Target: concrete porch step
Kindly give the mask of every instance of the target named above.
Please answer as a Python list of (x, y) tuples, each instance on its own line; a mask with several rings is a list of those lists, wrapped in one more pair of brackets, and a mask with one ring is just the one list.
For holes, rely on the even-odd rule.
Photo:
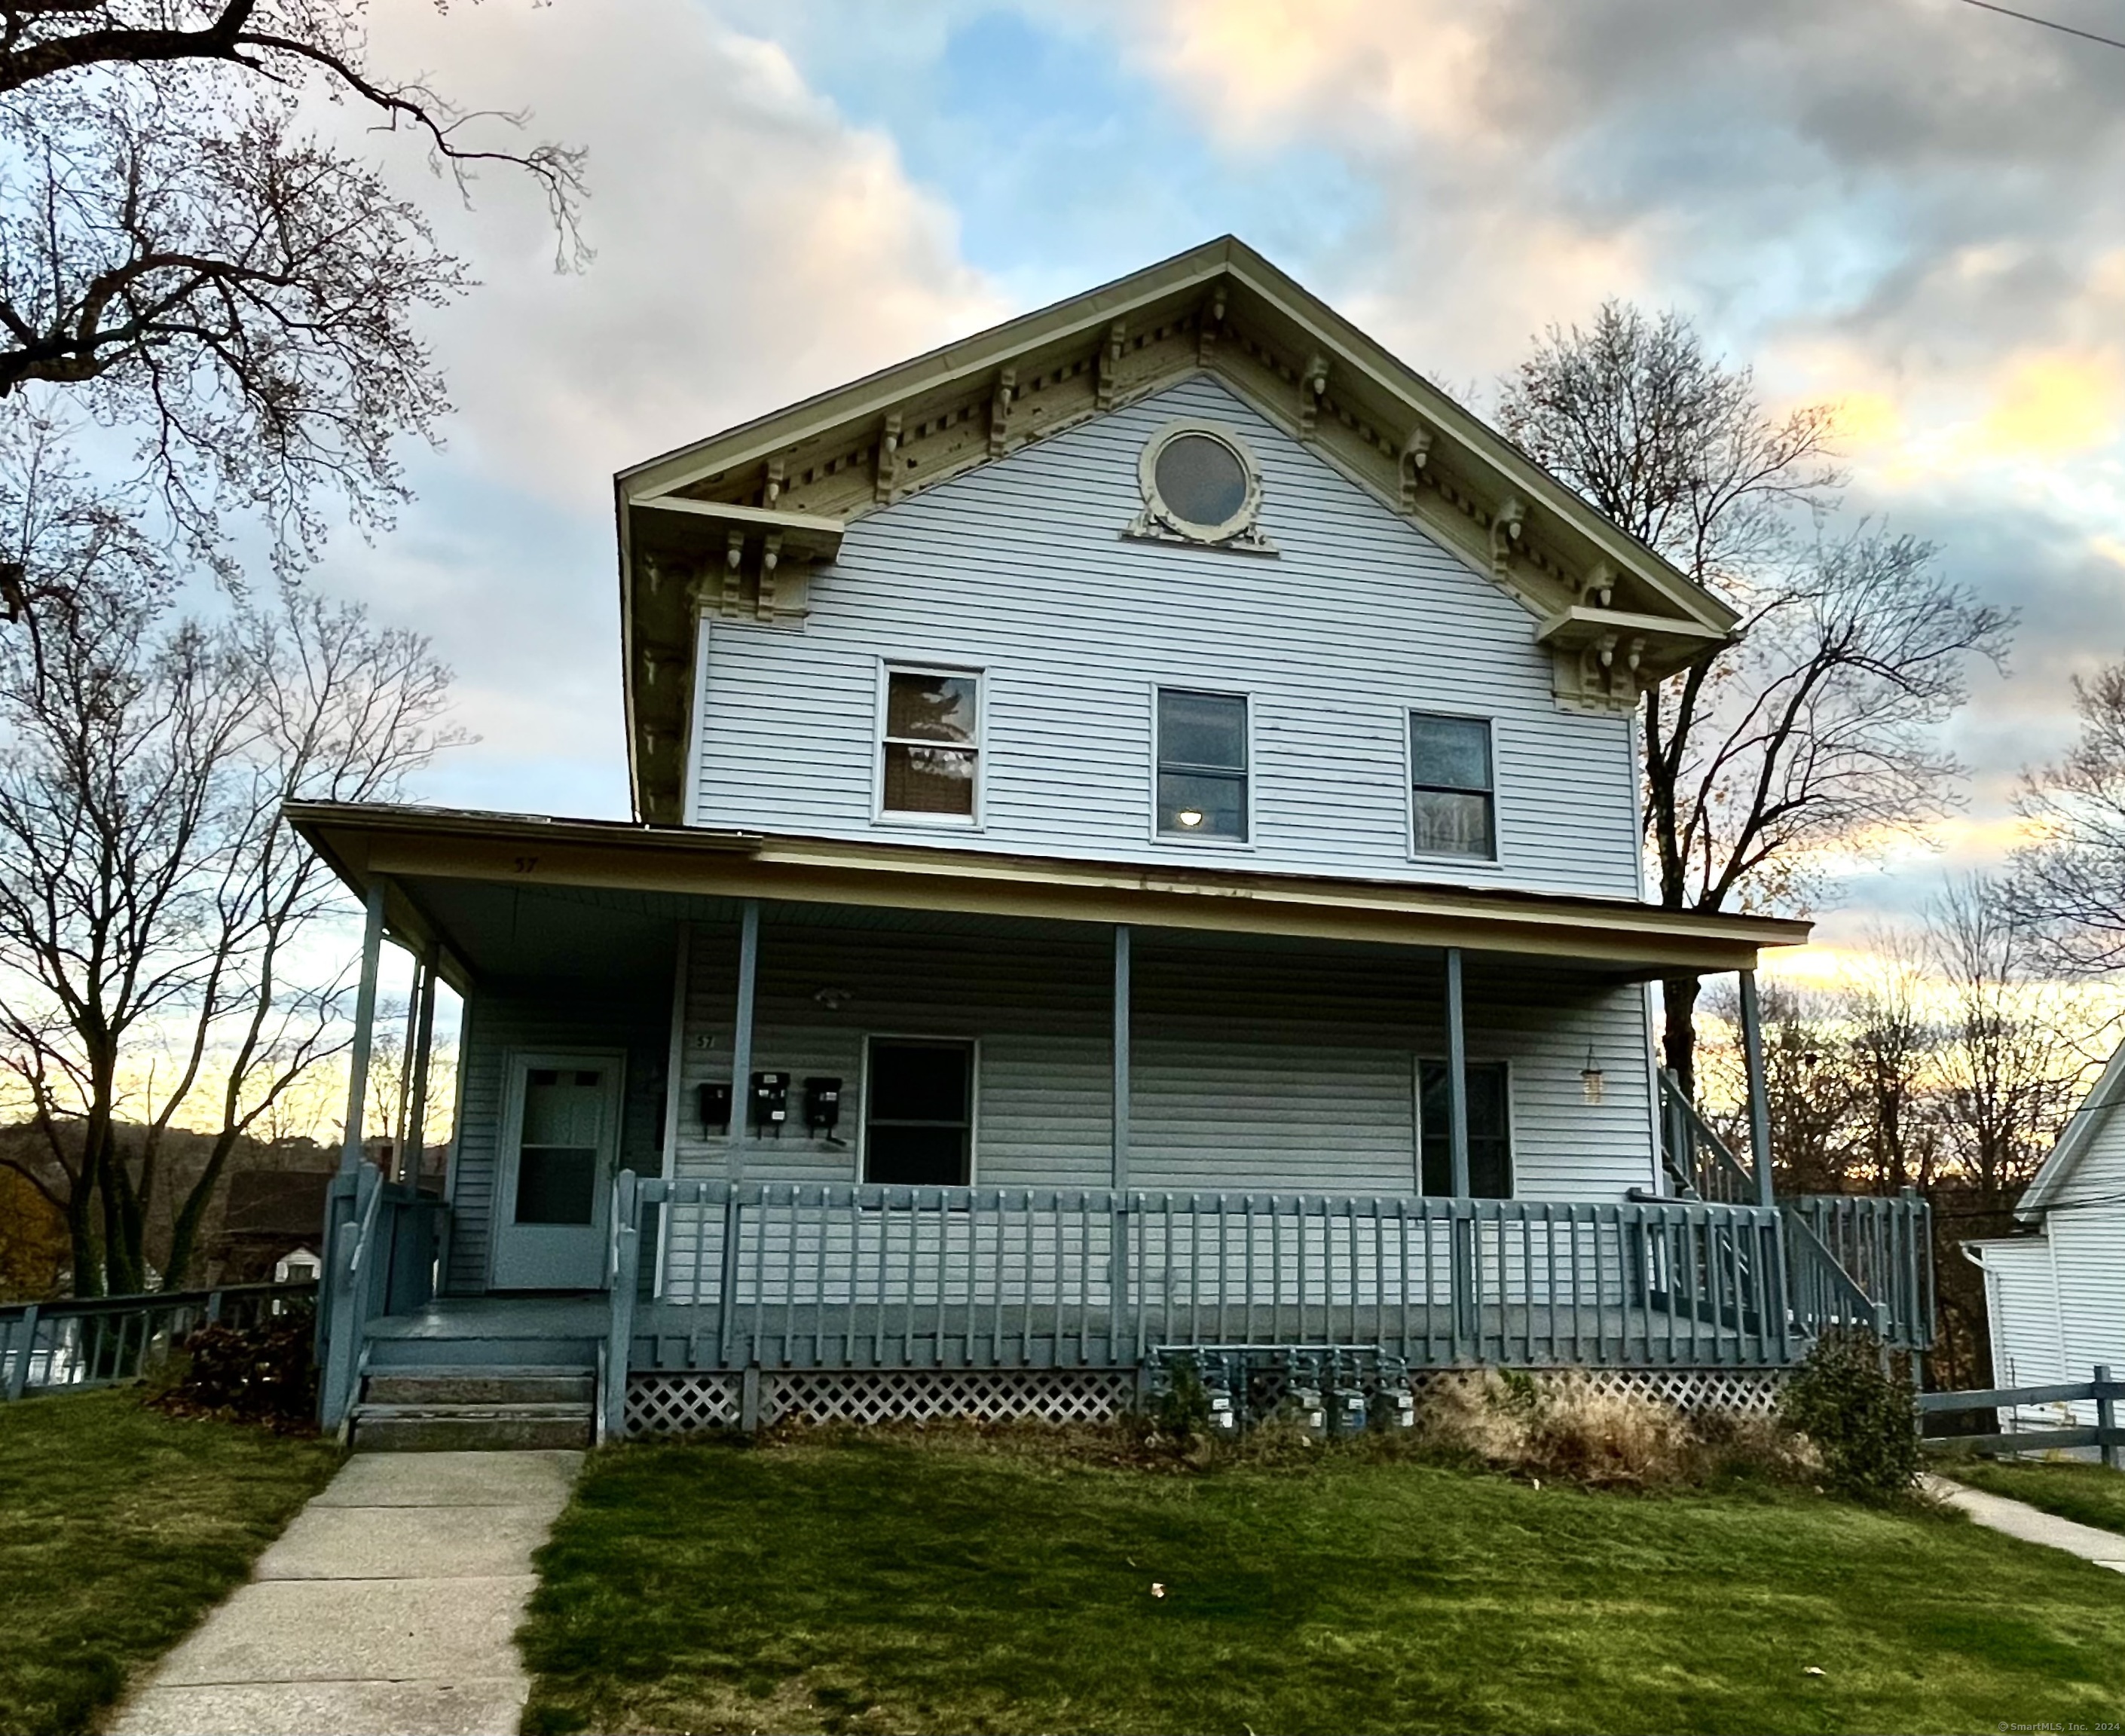
[(500, 1451), (587, 1447), (592, 1443), (594, 1428), (591, 1403), (587, 1400), (575, 1403), (402, 1404), (364, 1402), (356, 1406), (351, 1416), (352, 1445), (359, 1451)]
[(572, 1404), (580, 1408), (590, 1406), (594, 1398), (594, 1373), (589, 1367), (463, 1364), (374, 1367), (366, 1380), (365, 1397), (374, 1405), (422, 1407), (511, 1404)]

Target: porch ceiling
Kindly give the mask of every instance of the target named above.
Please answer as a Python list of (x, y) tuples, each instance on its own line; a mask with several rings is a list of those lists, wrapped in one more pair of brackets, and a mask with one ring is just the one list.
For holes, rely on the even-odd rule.
[[(1218, 869), (1200, 870), (636, 824), (360, 804), (290, 804), (289, 819), (359, 896), (379, 877), (387, 882), (386, 922), (408, 944), (442, 948), (446, 976), (487, 975), (529, 942), (579, 959), (590, 976), (629, 975), (668, 942), (671, 922), (697, 899), (758, 898), (792, 904), (1104, 924), (1412, 947), (1444, 947), (1581, 964), (1622, 978), (1753, 969), (1761, 948), (1803, 944), (1811, 925), (1779, 919), (1671, 912), (1620, 901)], [(591, 922), (525, 924), (522, 903), (493, 896), (508, 887), (566, 895), (568, 888), (627, 896)]]

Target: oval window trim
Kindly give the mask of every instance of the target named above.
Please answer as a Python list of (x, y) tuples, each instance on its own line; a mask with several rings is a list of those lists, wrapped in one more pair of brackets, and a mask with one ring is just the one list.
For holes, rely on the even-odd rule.
[[(1204, 546), (1242, 548), (1253, 552), (1275, 553), (1275, 545), (1260, 535), (1256, 526), (1263, 500), (1260, 468), (1251, 450), (1234, 430), (1212, 422), (1189, 419), (1165, 424), (1147, 441), (1139, 455), (1138, 481), (1145, 510), (1129, 527), (1129, 535), (1166, 540), (1180, 540)], [(1230, 454), (1238, 465), (1243, 481), (1242, 497), (1235, 512), (1217, 524), (1204, 524), (1186, 517), (1166, 499), (1157, 481), (1158, 463), (1168, 448), (1180, 440), (1190, 437), (1209, 439)]]

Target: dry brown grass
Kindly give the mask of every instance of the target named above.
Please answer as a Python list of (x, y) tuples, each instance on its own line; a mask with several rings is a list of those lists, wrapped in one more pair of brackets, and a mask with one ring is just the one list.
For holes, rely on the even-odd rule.
[(1581, 1374), (1513, 1375), (1489, 1370), (1444, 1376), (1428, 1385), (1418, 1408), (1416, 1445), (1431, 1456), (1478, 1461), (1496, 1470), (1596, 1486), (1689, 1487), (1746, 1475), (1800, 1481), (1812, 1476), (1815, 1462), (1807, 1444), (1769, 1418), (1746, 1417), (1719, 1409), (1689, 1414), (1642, 1395), (1602, 1388)]

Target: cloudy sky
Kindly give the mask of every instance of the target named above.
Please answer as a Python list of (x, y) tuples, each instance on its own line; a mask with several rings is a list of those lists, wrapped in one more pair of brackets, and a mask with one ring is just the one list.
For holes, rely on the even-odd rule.
[[(2071, 739), (2070, 675), (2125, 652), (2125, 52), (1950, 0), (1086, 0), (1060, 5), (492, 0), (439, 15), (428, 0), (377, 0), (375, 61), (396, 75), (421, 71), (466, 106), (535, 111), (531, 131), (590, 149), (589, 271), (557, 276), (541, 208), (527, 188), (490, 176), (469, 212), (436, 199), (445, 238), (472, 260), (483, 287), (432, 324), (458, 406), (445, 451), (414, 456), (418, 501), (376, 545), (337, 544), (320, 580), (431, 634), (459, 671), (465, 721), (483, 740), (435, 769), (422, 794), (450, 803), (624, 816), (610, 475), (619, 467), (1230, 230), (1477, 407), (1542, 327), (1584, 319), (1605, 296), (1684, 310), (1731, 356), (1751, 361), (1771, 401), (1840, 400), (1854, 482), (1846, 509), (1936, 539), (1947, 571), (2024, 614), (2010, 675), (1980, 670), (1953, 741), (1972, 770), (1968, 810), (1925, 849), (1852, 877), (1825, 929), (1833, 941), (1920, 898), (1944, 869), (1995, 862), (2013, 841), (2010, 801), (2019, 770)], [(2125, 0), (2020, 0), (2020, 9), (2125, 40)]]

